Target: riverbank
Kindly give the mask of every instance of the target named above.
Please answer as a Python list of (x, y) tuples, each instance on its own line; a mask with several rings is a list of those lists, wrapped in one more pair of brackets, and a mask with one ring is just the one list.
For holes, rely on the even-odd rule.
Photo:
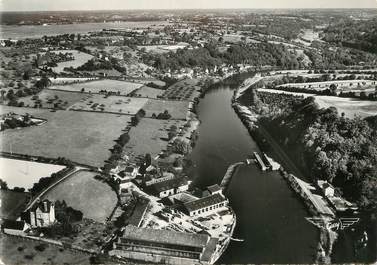
[[(255, 82), (245, 81), (243, 85), (236, 89), (232, 98), (232, 106), (238, 116), (247, 129), (251, 137), (256, 140), (261, 150), (269, 148), (274, 149), (274, 146), (270, 144), (271, 137), (266, 137), (266, 132), (262, 130), (256, 125), (259, 115), (253, 111), (251, 107), (245, 106), (239, 100), (246, 91), (252, 88)], [(328, 228), (319, 228), (319, 238), (315, 256), (315, 262), (329, 264), (331, 263), (331, 257), (333, 246), (337, 238), (337, 233)], [(309, 213), (316, 217), (322, 218), (324, 216), (308, 197), (306, 193), (302, 190), (295, 180), (297, 178), (285, 171), (284, 168), (280, 168), (280, 173), (299, 197), (305, 205)], [(300, 171), (296, 167), (285, 154), (282, 154), (289, 164), (298, 172)], [(276, 153), (283, 153), (285, 152), (279, 149)], [(245, 88), (245, 84), (249, 84), (250, 83), (252, 84)]]

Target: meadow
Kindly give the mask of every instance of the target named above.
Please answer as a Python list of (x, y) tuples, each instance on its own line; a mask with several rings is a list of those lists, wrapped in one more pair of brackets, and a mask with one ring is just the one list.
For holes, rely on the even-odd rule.
[(63, 200), (69, 205), (73, 207), (73, 208), (82, 212), (85, 218), (93, 219), (98, 222), (105, 222), (117, 204), (117, 195), (108, 184), (94, 178), (99, 173), (81, 170), (75, 173), (47, 192), (42, 199), (48, 199), (54, 201), (58, 200), (62, 201)]
[(146, 117), (152, 117), (153, 112), (157, 117), (158, 114), (164, 112), (166, 109), (170, 115), (172, 119), (182, 119), (182, 120), (186, 119), (186, 117), (188, 109), (189, 102), (185, 101), (159, 100), (149, 99), (148, 101), (143, 108), (144, 109), (146, 113)]
[(70, 110), (79, 110), (99, 112), (105, 112), (122, 114), (133, 115), (137, 113), (146, 103), (149, 99), (141, 98), (137, 98), (118, 96), (107, 96), (96, 94), (90, 94), (92, 95), (85, 94), (87, 97), (79, 102), (78, 102), (71, 107), (70, 106)]
[(133, 96), (139, 97), (154, 98), (156, 99), (164, 93), (164, 90), (154, 88), (146, 86), (142, 86), (142, 87), (134, 91)]
[(59, 73), (63, 72), (65, 67), (71, 67), (76, 68), (84, 64), (94, 57), (93, 56), (89, 54), (75, 50), (55, 50), (57, 51), (52, 51), (50, 52), (59, 53), (72, 53), (74, 57), (74, 60), (63, 62), (61, 62), (57, 63), (57, 66), (52, 68), (53, 71)]
[(50, 89), (68, 91), (77, 92), (81, 92), (83, 88), (85, 93), (92, 93), (96, 94), (104, 92), (104, 91), (109, 92), (118, 93), (123, 96), (127, 95), (133, 91), (143, 86), (143, 84), (135, 83), (131, 82), (114, 80), (104, 79), (105, 80), (91, 81), (89, 82), (72, 84), (60, 86), (51, 86)]
[(161, 151), (166, 150), (168, 142), (168, 132), (171, 126), (174, 125), (178, 128), (184, 124), (184, 121), (172, 120), (159, 120), (155, 119), (143, 118), (136, 127), (132, 127), (129, 133), (130, 137), (130, 141), (126, 144), (123, 150), (126, 155), (129, 156), (132, 162), (137, 156), (142, 155), (144, 156), (147, 153), (151, 154), (152, 158), (156, 157)]
[[(12, 189), (15, 187), (25, 188), (27, 190), (32, 187), (34, 183), (38, 182), (40, 178), (45, 177), (49, 177), (53, 173), (63, 170), (64, 166), (58, 165), (35, 162), (22, 160), (12, 159), (0, 157), (0, 162), (1, 174), (0, 178), (8, 184), (8, 188)], [(6, 145), (7, 143), (3, 144)]]
[(25, 209), (25, 207), (29, 199), (29, 197), (28, 193), (11, 191), (12, 190), (0, 190), (0, 199), (1, 203), (0, 216), (1, 219), (9, 219), (14, 220), (18, 218)]
[(37, 104), (40, 105), (36, 102), (40, 102), (42, 108), (53, 108), (56, 106), (61, 109), (66, 109), (76, 103), (89, 97), (89, 95), (81, 93), (77, 93), (55, 90), (45, 89), (36, 95), (39, 97), (35, 100), (35, 96), (27, 96), (19, 100), (25, 103), (24, 107), (33, 107)]
[(1, 151), (8, 152), (53, 158), (64, 157), (76, 162), (97, 167), (103, 166), (104, 162), (111, 154), (109, 150), (114, 144), (114, 140), (117, 139), (130, 120), (130, 116), (99, 113), (68, 111), (59, 111), (53, 112), (43, 109), (21, 108), (2, 106), (1, 113), (13, 112), (19, 114), (29, 113), (37, 118), (42, 118), (48, 121), (40, 126), (35, 126), (19, 129), (1, 131), (1, 138), (5, 144), (1, 145)]

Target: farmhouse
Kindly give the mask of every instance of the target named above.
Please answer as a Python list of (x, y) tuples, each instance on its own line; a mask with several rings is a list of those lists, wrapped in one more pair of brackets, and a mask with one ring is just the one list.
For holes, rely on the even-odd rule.
[(204, 197), (194, 201), (188, 202), (183, 204), (184, 210), (189, 216), (194, 216), (204, 214), (212, 213), (225, 206), (227, 206), (228, 202), (229, 202), (227, 198), (226, 198), (222, 195), (217, 193), (209, 196)]
[(186, 178), (181, 177), (177, 177), (177, 178), (168, 179), (160, 182), (155, 183), (149, 186), (150, 191), (156, 196), (160, 198), (169, 197), (167, 196), (172, 195), (185, 191), (187, 191), (190, 183), (189, 182)]
[(158, 230), (147, 228), (140, 228), (130, 225), (124, 229), (123, 234), (113, 244), (113, 249), (108, 254), (123, 257), (130, 258), (147, 262), (153, 262), (171, 264), (184, 264), (209, 263), (212, 255), (215, 250), (218, 239), (209, 237), (208, 235), (200, 234), (194, 234), (178, 232), (166, 230)]
[(29, 210), (30, 224), (33, 227), (46, 227), (52, 225), (55, 221), (55, 207), (54, 203), (46, 199), (38, 203)]

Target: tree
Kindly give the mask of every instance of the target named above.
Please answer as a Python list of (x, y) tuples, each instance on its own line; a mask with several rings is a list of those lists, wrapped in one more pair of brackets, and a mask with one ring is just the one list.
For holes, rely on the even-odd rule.
[(330, 89), (330, 93), (333, 95), (336, 95), (337, 86), (335, 84), (331, 84), (329, 88)]
[(6, 182), (1, 179), (0, 180), (0, 189), (4, 190), (8, 190), (8, 187)]

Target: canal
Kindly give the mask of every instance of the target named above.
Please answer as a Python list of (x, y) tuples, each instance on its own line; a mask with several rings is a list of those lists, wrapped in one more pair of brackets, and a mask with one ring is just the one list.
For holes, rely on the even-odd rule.
[[(242, 242), (232, 241), (224, 254), (220, 259), (218, 263), (313, 263), (318, 240), (318, 230), (304, 219), (308, 215), (303, 204), (290, 189), (287, 184), (277, 172), (263, 172), (253, 164), (241, 166), (234, 176), (226, 193), (237, 216), (237, 225), (233, 237), (245, 240)], [(251, 137), (231, 106), (231, 98), (234, 92), (228, 87), (222, 87), (208, 92), (200, 102), (197, 109), (199, 118), (202, 122), (199, 128), (199, 138), (191, 155), (194, 165), (192, 175), (195, 185), (201, 188), (220, 182), (229, 165), (233, 163), (245, 160), (247, 156), (259, 150), (257, 144)]]

